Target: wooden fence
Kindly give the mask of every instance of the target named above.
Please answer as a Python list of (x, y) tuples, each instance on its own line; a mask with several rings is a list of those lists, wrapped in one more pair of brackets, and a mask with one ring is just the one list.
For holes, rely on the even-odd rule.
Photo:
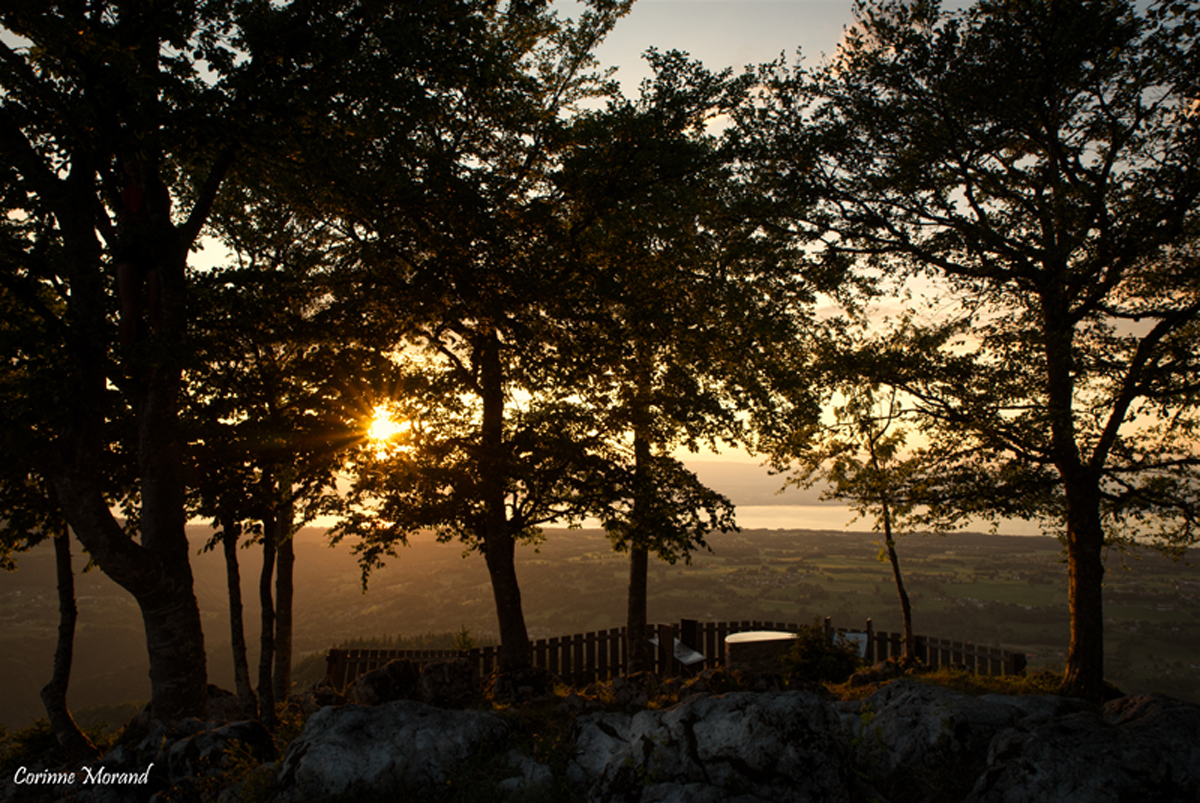
[[(646, 637), (658, 641), (650, 669), (663, 677), (687, 675), (724, 663), (726, 637), (734, 633), (761, 630), (796, 632), (802, 627), (798, 624), (760, 621), (708, 622), (684, 620), (678, 624), (648, 625)], [(626, 672), (625, 628), (612, 629), (532, 641), (533, 666), (549, 669), (571, 685), (585, 685)], [(468, 650), (330, 650), (327, 655), (327, 678), (335, 688), (343, 689), (356, 678), (395, 659), (408, 659), (422, 665), (462, 657), (475, 662), (483, 676), (498, 666), (499, 647), (487, 647)], [(916, 644), (917, 658), (929, 667), (956, 666), (977, 674), (1024, 675), (1027, 655), (973, 644), (917, 635)], [(834, 629), (828, 616), (824, 623), (827, 634), (842, 633), (859, 645), (860, 651), (869, 664), (903, 654), (903, 634), (876, 631), (868, 618), (865, 630)], [(704, 659), (687, 667), (673, 656), (675, 639), (703, 654)]]

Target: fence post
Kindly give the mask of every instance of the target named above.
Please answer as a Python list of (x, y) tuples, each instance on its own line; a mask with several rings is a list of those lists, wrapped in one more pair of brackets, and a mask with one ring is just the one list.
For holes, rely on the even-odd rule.
[(668, 677), (674, 675), (674, 649), (673, 645), (674, 637), (674, 625), (660, 624), (655, 627), (658, 643), (656, 663), (657, 672), (660, 677)]
[(346, 666), (344, 651), (335, 648), (328, 651), (326, 658), (327, 668), (326, 679), (328, 683), (336, 689), (341, 688), (344, 683), (344, 678)]
[(585, 683), (584, 676), (585, 672), (590, 670), (590, 665), (585, 659), (585, 646), (588, 641), (583, 633), (572, 636), (571, 643), (573, 657), (571, 671), (571, 683), (576, 684)]
[(679, 637), (682, 644), (699, 652), (702, 647), (699, 637), (697, 620), (685, 619), (681, 619), (679, 627)]
[(710, 668), (716, 666), (719, 660), (717, 652), (717, 638), (716, 623), (712, 622), (705, 622), (702, 626), (702, 630), (703, 646), (702, 651), (705, 656), (705, 660), (703, 664), (703, 668)]
[(824, 619), (824, 630), (826, 641), (832, 643), (833, 634), (833, 630), (830, 616), (826, 616)]
[(876, 663), (875, 657), (874, 640), (874, 631), (872, 618), (868, 617), (866, 621), (866, 642), (864, 650), (864, 658), (869, 666)]

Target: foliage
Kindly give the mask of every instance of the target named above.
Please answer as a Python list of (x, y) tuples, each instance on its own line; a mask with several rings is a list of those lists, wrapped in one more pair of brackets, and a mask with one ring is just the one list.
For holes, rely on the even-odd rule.
[(459, 631), (454, 634), (453, 641), (450, 648), (463, 651), (477, 648), (475, 642), (467, 626), (463, 625)]
[(289, 534), (326, 510), (345, 448), (362, 439), (362, 399), (346, 403), (347, 374), (361, 372), (353, 345), (343, 342), (321, 301), (330, 268), (329, 233), (320, 225), (305, 223), (278, 203), (255, 202), (256, 191), (240, 185), (227, 191), (216, 208), (214, 227), (230, 248), (234, 261), (195, 278), (193, 290), (196, 311), (191, 362), (187, 376), (185, 417), (192, 461), (189, 513), (211, 519), (217, 529), (246, 520), (254, 523), (246, 528), (257, 533), (260, 522), (285, 517)]
[[(535, 540), (546, 521), (580, 521), (600, 477), (602, 441), (580, 401), (559, 380), (567, 361), (557, 348), (560, 332), (570, 324), (578, 285), (586, 280), (570, 257), (569, 231), (553, 176), (562, 161), (568, 124), (584, 101), (610, 91), (611, 84), (596, 68), (593, 51), (629, 4), (597, 1), (572, 20), (559, 18), (543, 4), (480, 5), (472, 19), (475, 63), (441, 83), (401, 72), (381, 94), (371, 86), (368, 102), (333, 110), (341, 131), (333, 132), (345, 147), (332, 166), (310, 163), (328, 188), (317, 200), (342, 226), (349, 280), (338, 287), (333, 302), (376, 327), (374, 347), (395, 363), (390, 376), (396, 417), (410, 423), (410, 435), (403, 447), (380, 453), (366, 447), (353, 454), (352, 483), (335, 537), (358, 536), (364, 577), (415, 530), (428, 528), (483, 555), (492, 576), (505, 666), (528, 664), (528, 641), (513, 562), (515, 542)], [(379, 50), (363, 57), (383, 57), (382, 68), (410, 56), (401, 43), (381, 38)]]
[(836, 683), (845, 681), (861, 664), (857, 645), (838, 632), (831, 639), (819, 617), (811, 624), (800, 629), (788, 654), (784, 656), (782, 668), (785, 677), (793, 677), (812, 682), (824, 683), (829, 682)]
[(618, 456), (627, 469), (612, 500), (599, 499), (598, 513), (620, 551), (635, 545), (671, 562), (704, 545), (705, 531), (732, 529), (732, 505), (702, 486), (671, 454), (675, 449), (749, 443), (805, 408), (796, 395), (778, 393), (780, 354), (793, 346), (812, 291), (779, 243), (753, 236), (762, 219), (751, 190), (736, 179), (737, 150), (732, 139), (710, 133), (710, 122), (745, 101), (751, 76), (711, 72), (682, 53), (650, 51), (645, 55), (655, 73), (641, 85), (639, 98), (612, 97), (605, 109), (582, 116), (572, 129), (572, 149), (560, 177), (578, 221), (572, 231), (577, 257), (592, 275), (565, 344), (580, 356), (579, 375), (569, 377), (586, 396), (612, 439), (624, 444)]
[(1104, 543), (1146, 537), (1175, 548), (1196, 539), (1200, 459), (1192, 448), (1198, 421), (1194, 381), (1200, 295), (1195, 266), (1195, 236), (1200, 231), (1197, 117), (1192, 112), (1194, 70), (1178, 70), (1195, 43), (1186, 26), (1141, 14), (1131, 3), (980, 2), (959, 12), (942, 12), (935, 3), (860, 2), (856, 21), (835, 58), (812, 72), (776, 70), (757, 127), (759, 142), (777, 157), (764, 181), (769, 194), (792, 199), (794, 224), (816, 240), (824, 262), (856, 261), (895, 282), (925, 280), (937, 316), (903, 318), (860, 355), (864, 375), (905, 391), (947, 452), (958, 455), (959, 505), (973, 511), (1008, 509), (1056, 523), (1064, 533), (1072, 572), (1073, 640), (1067, 684), (1098, 693), (1102, 675), (1101, 550)]

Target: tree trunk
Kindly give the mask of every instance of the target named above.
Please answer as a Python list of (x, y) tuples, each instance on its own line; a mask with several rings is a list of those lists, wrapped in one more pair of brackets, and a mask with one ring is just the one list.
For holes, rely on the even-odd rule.
[(1066, 505), (1068, 576), (1071, 634), (1062, 691), (1093, 700), (1102, 699), (1104, 687), (1103, 621), (1103, 571), (1102, 555), (1104, 536), (1100, 513), (1099, 475), (1087, 467), (1081, 458), (1074, 420), (1074, 363), (1073, 344), (1074, 328), (1067, 303), (1058, 295), (1048, 293), (1042, 296), (1047, 384), (1047, 408), (1054, 464), (1062, 480)]
[(649, 552), (645, 547), (631, 545), (626, 630), (627, 672), (631, 673), (648, 670), (652, 665), (651, 645), (647, 639), (647, 608)]
[[(156, 239), (155, 256), (161, 279), (163, 329), (150, 344), (153, 368), (147, 382), (132, 395), (137, 424), (141, 509), (141, 542), (167, 570), (171, 581), (153, 595), (156, 603), (143, 605), (154, 697), (152, 704), (155, 718), (169, 722), (189, 716), (207, 716), (208, 700), (205, 648), (200, 614), (194, 591), (186, 527), (183, 452), (178, 419), (183, 354), (186, 332), (186, 247), (182, 247), (173, 233), (163, 233)], [(165, 218), (167, 210), (157, 210)]]
[(240, 533), (240, 525), (230, 516), (222, 522), (222, 539), (224, 556), (226, 567), (230, 623), (231, 643), (237, 693), (242, 703), (243, 712), (250, 717), (257, 715), (257, 701), (250, 679), (244, 628), (244, 613), (240, 587), (240, 573), (237, 556), (237, 544)]
[(155, 348), (159, 363), (147, 382), (140, 382), (129, 395), (135, 415), (142, 510), (141, 543), (130, 540), (113, 517), (106, 501), (106, 482), (102, 469), (111, 446), (106, 436), (112, 431), (105, 414), (109, 408), (107, 291), (101, 270), (102, 258), (95, 236), (94, 170), (85, 157), (73, 162), (63, 197), (73, 199), (58, 218), (63, 227), (64, 251), (73, 262), (68, 296), (67, 343), (72, 366), (63, 400), (71, 423), (57, 444), (50, 478), (65, 518), (102, 571), (135, 597), (141, 611), (149, 656), (153, 717), (165, 722), (207, 715), (208, 702), (203, 630), (193, 587), (184, 517), (181, 449), (177, 435), (179, 362), (185, 326), (184, 281), (187, 248), (175, 248), (176, 255), (163, 267), (167, 319), (161, 341)]
[(70, 525), (101, 569), (136, 599), (142, 616), (150, 667), (152, 717), (167, 724), (189, 717), (206, 717), (208, 708), (207, 681), (203, 634), (186, 549), (169, 561), (126, 536), (113, 518), (93, 473), (87, 468), (77, 471), (67, 467), (54, 477), (56, 496)]
[(498, 539), (486, 547), (485, 557), (490, 576), (497, 613), (498, 627), (501, 641), (500, 668), (506, 671), (527, 668), (532, 665), (532, 651), (522, 609), (521, 596), (515, 570), (515, 543), (512, 537)]
[(908, 665), (916, 660), (915, 637), (912, 624), (912, 610), (909, 596), (904, 585), (893, 536), (891, 510), (887, 498), (882, 499), (882, 515), (887, 553), (890, 561), (902, 610), (903, 626), (903, 634), (905, 647), (903, 662)]
[(280, 702), (286, 701), (291, 692), (291, 676), (293, 617), (293, 586), (294, 544), (292, 536), (293, 516), (290, 482), (286, 484), (286, 497), (276, 513), (276, 574), (274, 659), (273, 700)]
[(1086, 490), (1074, 492), (1067, 490), (1068, 519), (1067, 538), (1068, 572), (1068, 588), (1071, 630), (1066, 669), (1062, 689), (1064, 693), (1098, 701), (1104, 696), (1103, 547), (1104, 535), (1099, 513), (1098, 493), (1089, 494)]
[(100, 753), (91, 741), (80, 729), (71, 715), (66, 699), (73, 659), (73, 642), (77, 614), (70, 549), (69, 534), (65, 528), (53, 537), (55, 555), (60, 620), (51, 681), (40, 692), (52, 729), (69, 763), (99, 759)]
[(263, 555), (259, 586), (261, 614), (260, 655), (258, 678), (259, 712), (260, 721), (269, 729), (274, 729), (276, 722), (274, 706), (275, 700), (273, 692), (273, 667), (275, 620), (272, 592), (272, 578), (276, 561), (275, 530), (274, 519), (267, 519), (262, 522), (263, 536)]
[(483, 410), (481, 428), (482, 449), (480, 482), (485, 511), (483, 542), (497, 613), (498, 627), (501, 641), (499, 662), (502, 670), (508, 671), (526, 668), (532, 665), (532, 651), (523, 614), (520, 591), (515, 571), (515, 540), (510, 531), (506, 506), (506, 478), (508, 472), (504, 455), (504, 393), (499, 341), (495, 331), (484, 336), (477, 350)]
[(649, 502), (648, 471), (650, 455), (650, 444), (641, 426), (635, 428), (634, 443), (634, 499), (631, 513), (632, 535), (630, 546), (630, 563), (626, 631), (627, 671), (631, 673), (650, 669), (653, 664), (650, 644), (647, 639), (648, 609), (648, 569), (649, 559), (646, 506)]

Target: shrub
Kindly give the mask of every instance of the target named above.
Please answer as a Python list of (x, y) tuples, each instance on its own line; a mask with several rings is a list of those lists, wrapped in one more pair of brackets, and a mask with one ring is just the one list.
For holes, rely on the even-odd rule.
[(788, 678), (820, 683), (825, 682), (839, 683), (845, 681), (860, 665), (858, 646), (838, 633), (831, 642), (820, 619), (815, 618), (812, 625), (801, 627), (790, 651), (783, 659), (783, 675)]

